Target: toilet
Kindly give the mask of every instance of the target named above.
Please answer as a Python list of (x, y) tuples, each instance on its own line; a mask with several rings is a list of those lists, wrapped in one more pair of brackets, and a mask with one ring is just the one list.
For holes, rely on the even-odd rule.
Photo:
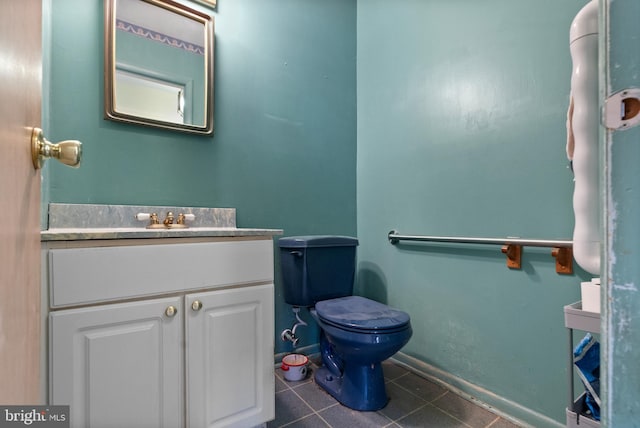
[(320, 347), (322, 366), (315, 374), (315, 382), (345, 406), (359, 411), (372, 411), (382, 409), (388, 402), (381, 363), (401, 349), (410, 339), (412, 332), (409, 314), (366, 298), (352, 295), (355, 275), (357, 237), (324, 235), (320, 236), (297, 236), (280, 238), (278, 242), (282, 275), (284, 299), (290, 305), (309, 308), (311, 314), (320, 327)]

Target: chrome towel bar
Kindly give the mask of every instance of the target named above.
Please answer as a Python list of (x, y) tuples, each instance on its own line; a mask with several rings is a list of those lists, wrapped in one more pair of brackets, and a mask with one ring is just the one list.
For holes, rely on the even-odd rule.
[(511, 244), (524, 246), (545, 247), (551, 247), (572, 248), (573, 244), (572, 240), (553, 240), (514, 238), (489, 238), (467, 237), (435, 236), (413, 235), (401, 235), (395, 229), (388, 233), (389, 242), (394, 245), (401, 241), (414, 241), (429, 242), (452, 243), (478, 244), (495, 245), (507, 245)]
[(440, 236), (408, 235), (401, 235), (395, 230), (391, 230), (388, 234), (388, 239), (391, 244), (395, 245), (402, 241), (473, 244), (496, 245), (502, 245), (501, 252), (507, 255), (507, 267), (514, 269), (521, 269), (522, 246), (543, 247), (553, 248), (551, 254), (556, 260), (556, 272), (562, 274), (569, 274), (573, 273), (572, 265), (573, 261), (573, 241), (567, 240), (527, 239), (517, 237), (495, 238), (462, 237)]

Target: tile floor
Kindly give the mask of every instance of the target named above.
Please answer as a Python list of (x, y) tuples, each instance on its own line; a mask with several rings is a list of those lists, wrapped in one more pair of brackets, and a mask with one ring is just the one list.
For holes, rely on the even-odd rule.
[(385, 375), (387, 390), (390, 400), (386, 407), (376, 412), (358, 412), (343, 406), (316, 385), (313, 379), (313, 371), (318, 367), (315, 362), (310, 365), (310, 373), (304, 381), (292, 382), (284, 380), (281, 369), (276, 368), (275, 420), (268, 423), (267, 428), (285, 427), (302, 428), (331, 427), (335, 428), (410, 427), (423, 427), (446, 428), (450, 427), (481, 428), (514, 428), (518, 426), (466, 400), (442, 387), (419, 376), (391, 362), (383, 362), (383, 368)]

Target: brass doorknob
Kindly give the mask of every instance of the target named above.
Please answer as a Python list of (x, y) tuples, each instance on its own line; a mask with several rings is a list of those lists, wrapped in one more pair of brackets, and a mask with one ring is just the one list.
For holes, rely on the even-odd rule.
[(35, 169), (41, 169), (46, 159), (55, 158), (64, 164), (75, 168), (79, 168), (82, 155), (82, 142), (75, 140), (66, 140), (56, 144), (47, 141), (44, 137), (43, 132), (40, 128), (33, 128), (31, 140), (31, 151), (33, 164)]
[(202, 302), (198, 300), (195, 300), (192, 304), (191, 306), (193, 311), (199, 311), (203, 306)]
[(177, 309), (175, 306), (171, 305), (172, 306), (168, 306), (165, 311), (165, 315), (168, 317), (172, 317), (176, 315), (177, 311)]

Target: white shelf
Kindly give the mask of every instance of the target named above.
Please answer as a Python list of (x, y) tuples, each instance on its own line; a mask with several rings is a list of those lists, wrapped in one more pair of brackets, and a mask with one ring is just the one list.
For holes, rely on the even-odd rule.
[(565, 327), (594, 333), (600, 333), (600, 315), (599, 313), (584, 311), (582, 309), (582, 302), (580, 301), (564, 306), (565, 320)]

